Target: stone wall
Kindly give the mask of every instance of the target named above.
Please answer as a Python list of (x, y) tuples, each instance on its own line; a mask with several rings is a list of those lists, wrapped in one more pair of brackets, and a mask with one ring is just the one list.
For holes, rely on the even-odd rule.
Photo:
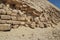
[[(40, 6), (38, 6), (36, 9), (34, 6), (32, 7), (30, 6), (30, 4), (28, 5), (28, 3), (27, 4), (25, 2), (21, 2), (22, 3), (16, 4), (15, 2), (14, 4), (9, 4), (9, 5), (7, 5), (3, 3), (0, 4), (0, 30), (11, 30), (11, 28), (17, 28), (22, 26), (29, 27), (31, 28), (34, 29), (34, 28), (47, 28), (47, 27), (53, 27), (53, 25), (57, 25), (58, 22), (60, 21), (60, 16), (59, 16), (60, 14), (59, 14), (60, 12), (58, 11), (56, 9), (51, 6), (49, 6), (49, 7), (47, 6), (47, 7), (43, 5), (41, 6), (40, 11), (37, 10), (37, 8), (39, 9), (38, 7)], [(44, 7), (46, 7), (46, 9)], [(34, 5), (33, 3), (35, 2), (32, 3)], [(37, 5), (36, 5), (37, 6)], [(34, 7), (34, 8), (33, 7)], [(41, 11), (42, 10), (42, 11)]]

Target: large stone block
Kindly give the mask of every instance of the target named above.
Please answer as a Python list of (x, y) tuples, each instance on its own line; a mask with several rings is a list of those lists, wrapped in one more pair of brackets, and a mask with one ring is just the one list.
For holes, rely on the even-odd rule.
[(5, 24), (7, 21), (8, 20), (0, 20), (0, 24)]
[(25, 19), (25, 17), (17, 17), (17, 20), (22, 21), (26, 20)]
[(12, 16), (17, 16), (17, 13), (11, 13)]
[(8, 20), (7, 23), (10, 24), (17, 24), (15, 25), (20, 24), (20, 21), (16, 21)]
[(6, 31), (11, 30), (11, 25), (9, 24), (0, 24), (0, 31)]
[(7, 20), (8, 25), (9, 24), (12, 24), (12, 20)]
[(12, 21), (12, 23), (17, 25), (20, 24), (20, 21)]
[(1, 19), (3, 19), (7, 20), (11, 19), (11, 16), (9, 15), (1, 15)]

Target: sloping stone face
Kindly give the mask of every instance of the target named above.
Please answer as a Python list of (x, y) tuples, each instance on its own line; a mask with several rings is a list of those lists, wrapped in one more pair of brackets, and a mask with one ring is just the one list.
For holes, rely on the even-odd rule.
[[(18, 1), (14, 0), (16, 1), (10, 0), (9, 1), (7, 0), (3, 1), (6, 2), (7, 5), (6, 5), (2, 3), (1, 2), (0, 6), (2, 6), (0, 10), (0, 30), (10, 30), (12, 28), (18, 28), (19, 26), (23, 26), (32, 28), (32, 29), (36, 28), (40, 28), (53, 27), (54, 23), (56, 26), (57, 24), (60, 20), (60, 13), (59, 15), (60, 11), (57, 10), (45, 1), (42, 1), (42, 0), (37, 3), (35, 2), (38, 0), (34, 1), (35, 0), (28, 2), (30, 1), (23, 1), (19, 0), (21, 1)], [(13, 3), (14, 4), (11, 3), (12, 1)], [(45, 2), (46, 2), (46, 3), (45, 4)], [(9, 5), (8, 6), (8, 4), (9, 4)]]

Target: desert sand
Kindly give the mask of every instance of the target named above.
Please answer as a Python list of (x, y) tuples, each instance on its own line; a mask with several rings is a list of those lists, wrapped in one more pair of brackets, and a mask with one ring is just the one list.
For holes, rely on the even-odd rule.
[(59, 22), (57, 26), (55, 26), (55, 28), (50, 27), (41, 29), (41, 28), (32, 29), (28, 27), (23, 27), (23, 26), (16, 29), (12, 29), (11, 31), (7, 32), (0, 32), (0, 40), (60, 40), (60, 24)]

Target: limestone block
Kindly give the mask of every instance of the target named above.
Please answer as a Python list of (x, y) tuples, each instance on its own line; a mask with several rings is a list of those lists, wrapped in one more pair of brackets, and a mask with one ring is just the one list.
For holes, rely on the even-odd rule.
[(4, 9), (0, 9), (0, 14), (6, 14), (6, 11)]
[(13, 25), (13, 26), (11, 27), (15, 29), (19, 27), (19, 25)]
[(16, 25), (20, 24), (20, 21), (16, 21), (8, 20), (7, 22), (8, 24), (12, 24)]
[(39, 25), (40, 28), (44, 28), (44, 26), (43, 22), (39, 22), (40, 27)]
[(40, 17), (35, 17), (37, 18), (34, 18), (35, 23), (36, 22), (40, 21), (39, 18)]
[(24, 25), (26, 23), (24, 22), (20, 22), (21, 25)]
[(11, 13), (12, 16), (16, 16), (18, 14), (16, 13)]
[(7, 15), (11, 15), (13, 13), (11, 11), (7, 11)]
[(7, 20), (11, 19), (10, 15), (1, 15), (1, 19), (6, 19)]
[(16, 16), (18, 12), (17, 10), (12, 10), (12, 14), (10, 14)]
[(1, 25), (2, 24), (4, 24), (8, 21), (6, 20), (0, 20)]
[(28, 7), (26, 6), (28, 5), (23, 5), (24, 8)]
[(36, 26), (35, 22), (32, 22), (31, 24), (31, 28), (35, 28)]
[(14, 25), (15, 24), (20, 24), (20, 21), (12, 21)]
[(16, 19), (23, 21), (25, 20), (25, 17), (19, 17)]
[(18, 10), (19, 15), (21, 15), (25, 13), (26, 12), (20, 12), (22, 11)]
[(0, 24), (0, 30), (2, 31), (6, 31), (11, 30), (11, 25), (9, 24)]
[(9, 24), (12, 24), (12, 20), (7, 20), (8, 25)]
[(2, 2), (0, 5), (0, 9), (4, 8), (2, 7), (5, 6)]
[(17, 20), (17, 17), (15, 16), (11, 16), (12, 21), (13, 20)]

